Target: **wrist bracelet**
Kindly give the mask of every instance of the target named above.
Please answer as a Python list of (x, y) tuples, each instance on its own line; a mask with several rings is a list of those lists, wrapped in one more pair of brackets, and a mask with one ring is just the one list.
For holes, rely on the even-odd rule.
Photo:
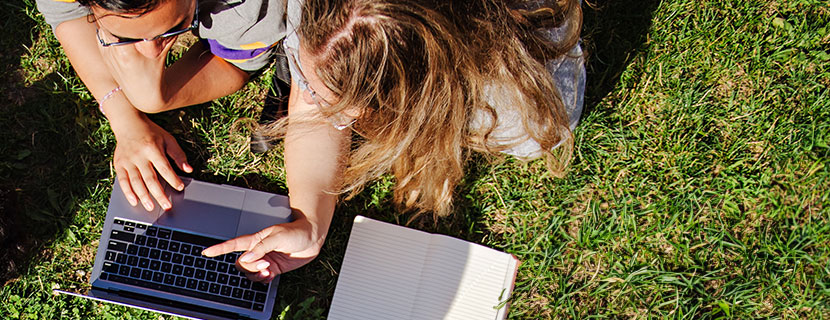
[(122, 88), (119, 86), (116, 87), (103, 96), (101, 100), (99, 102), (99, 110), (102, 114), (106, 115), (103, 109), (103, 103), (112, 97), (115, 93), (119, 92)]

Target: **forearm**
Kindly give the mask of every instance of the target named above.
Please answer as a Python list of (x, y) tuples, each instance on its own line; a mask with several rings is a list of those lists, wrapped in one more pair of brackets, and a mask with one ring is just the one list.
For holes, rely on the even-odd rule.
[[(329, 228), (337, 200), (336, 190), (343, 167), (341, 160), (349, 138), (348, 131), (338, 131), (329, 124), (323, 121), (316, 122), (300, 120), (301, 125), (289, 125), (285, 140), (285, 160), (287, 183), (290, 194), (290, 203), (299, 219), (307, 219), (312, 228), (311, 239), (317, 239), (318, 247), (322, 245)], [(299, 97), (300, 93), (295, 83), (292, 83), (291, 92), (289, 100), (289, 119), (308, 119), (312, 107), (302, 101)]]
[(238, 90), (245, 84), (249, 77), (247, 72), (210, 53), (201, 42), (197, 42), (175, 63), (165, 70), (162, 82), (161, 90), (163, 99), (158, 107), (150, 111), (159, 112), (207, 102), (230, 94)]
[[(101, 101), (105, 96), (119, 85), (103, 64), (96, 37), (94, 25), (88, 22), (86, 18), (81, 18), (61, 23), (55, 30), (55, 34), (77, 74), (97, 101)], [(123, 127), (128, 123), (144, 118), (143, 114), (134, 108), (122, 93), (115, 93), (106, 101), (102, 105), (102, 109), (111, 123), (113, 130), (117, 133), (118, 129)]]

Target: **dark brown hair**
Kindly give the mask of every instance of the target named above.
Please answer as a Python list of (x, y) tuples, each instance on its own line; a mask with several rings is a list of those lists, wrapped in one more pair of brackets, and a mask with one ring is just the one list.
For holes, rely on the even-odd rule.
[(77, 0), (78, 3), (86, 7), (99, 7), (108, 11), (120, 13), (145, 13), (154, 9), (164, 1), (172, 1), (170, 0)]

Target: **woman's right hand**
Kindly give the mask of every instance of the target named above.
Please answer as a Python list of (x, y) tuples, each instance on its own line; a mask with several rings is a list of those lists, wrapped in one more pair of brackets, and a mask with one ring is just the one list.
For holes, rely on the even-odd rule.
[(202, 254), (208, 257), (212, 257), (236, 251), (245, 251), (236, 262), (238, 270), (243, 272), (249, 280), (268, 283), (278, 275), (296, 269), (310, 262), (318, 255), (323, 244), (328, 230), (327, 226), (316, 226), (303, 215), (295, 210), (296, 221), (271, 226), (252, 234), (241, 236), (210, 247), (203, 250)]
[(154, 206), (152, 198), (165, 210), (171, 209), (172, 204), (166, 195), (156, 172), (168, 183), (178, 191), (184, 189), (184, 184), (175, 172), (167, 159), (168, 155), (181, 170), (190, 173), (193, 169), (187, 162), (186, 155), (171, 134), (166, 131), (142, 114), (141, 121), (134, 121), (127, 127), (122, 127), (115, 130), (116, 144), (113, 161), (119, 184), (126, 198), (131, 205), (136, 206), (139, 200), (147, 211), (153, 210)]

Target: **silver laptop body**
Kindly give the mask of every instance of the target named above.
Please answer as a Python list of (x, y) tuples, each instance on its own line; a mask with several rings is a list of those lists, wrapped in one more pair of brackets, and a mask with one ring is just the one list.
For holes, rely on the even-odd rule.
[(114, 185), (90, 281), (92, 288), (87, 295), (66, 292), (62, 293), (194, 319), (269, 319), (274, 308), (279, 276), (268, 285), (251, 282), (235, 269), (234, 263), (239, 253), (212, 258), (203, 257), (199, 254), (205, 247), (234, 237), (253, 233), (272, 225), (292, 221), (288, 198), (284, 196), (227, 185), (218, 185), (182, 177), (186, 186), (181, 193), (167, 186), (165, 190), (173, 203), (173, 208), (165, 213), (157, 204), (154, 211), (148, 212), (141, 206), (132, 207), (126, 200), (118, 184)]

